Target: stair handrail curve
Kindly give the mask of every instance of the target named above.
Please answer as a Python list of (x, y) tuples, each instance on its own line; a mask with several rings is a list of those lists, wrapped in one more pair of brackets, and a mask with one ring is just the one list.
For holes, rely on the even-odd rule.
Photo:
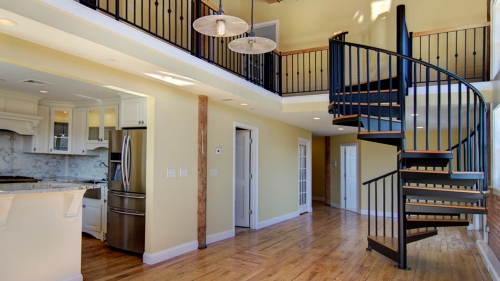
[(398, 172), (397, 168), (396, 170), (392, 171), (377, 177), (367, 181), (363, 182), (362, 185), (366, 185), (379, 180), (380, 179), (381, 179), (396, 173)]

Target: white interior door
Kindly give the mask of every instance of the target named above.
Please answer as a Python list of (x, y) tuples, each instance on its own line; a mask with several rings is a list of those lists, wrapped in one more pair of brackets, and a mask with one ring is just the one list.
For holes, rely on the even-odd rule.
[(235, 226), (242, 227), (250, 227), (250, 131), (246, 130), (237, 130), (235, 138), (235, 211), (234, 209), (235, 217)]
[(299, 213), (304, 213), (308, 211), (308, 204), (307, 204), (309, 200), (307, 192), (307, 155), (307, 146), (304, 144), (299, 144)]
[(343, 199), (342, 202), (342, 208), (352, 211), (356, 212), (358, 208), (357, 187), (357, 145), (347, 145), (341, 147), (342, 167), (342, 187), (341, 191)]

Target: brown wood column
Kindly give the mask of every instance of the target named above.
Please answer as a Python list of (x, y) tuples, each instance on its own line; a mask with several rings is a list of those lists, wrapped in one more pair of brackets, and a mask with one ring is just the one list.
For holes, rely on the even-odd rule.
[(331, 203), (331, 193), (330, 186), (331, 182), (330, 169), (331, 156), (330, 155), (330, 137), (326, 135), (325, 140), (325, 205), (330, 205)]
[(207, 123), (208, 101), (208, 96), (199, 96), (198, 99), (198, 249), (203, 249), (207, 248), (206, 241), (206, 211), (207, 189)]

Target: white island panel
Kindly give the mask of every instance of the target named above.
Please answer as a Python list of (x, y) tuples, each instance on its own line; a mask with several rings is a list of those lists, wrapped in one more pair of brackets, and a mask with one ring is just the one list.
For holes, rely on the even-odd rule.
[[(34, 193), (22, 192), (18, 189), (14, 188), (6, 192), (7, 187), (5, 184), (3, 195), (0, 191), (0, 196), (14, 196), (3, 230), (0, 234), (0, 280), (7, 280), (83, 280), (81, 273), (81, 241), (82, 221), (81, 198), (87, 188), (77, 187), (71, 187), (43, 192), (39, 189), (35, 189)], [(72, 213), (77, 215), (68, 216), (68, 209), (73, 207)], [(74, 193), (74, 196), (69, 196), (72, 200), (68, 202), (68, 193)], [(75, 200), (78, 207), (75, 213), (74, 207)]]

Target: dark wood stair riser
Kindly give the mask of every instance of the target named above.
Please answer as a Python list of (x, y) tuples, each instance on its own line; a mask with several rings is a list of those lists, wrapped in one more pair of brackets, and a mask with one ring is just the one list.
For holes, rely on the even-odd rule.
[(363, 140), (379, 143), (389, 145), (398, 146), (400, 143), (402, 138), (404, 138), (404, 134), (401, 133), (396, 131), (397, 132), (387, 133), (382, 133), (374, 131), (369, 133), (359, 134), (357, 136), (358, 139)]
[(457, 189), (425, 187), (407, 186), (403, 186), (403, 194), (407, 196), (407, 199), (433, 200), (438, 201), (463, 202), (473, 203), (488, 197), (489, 192), (483, 193), (476, 191), (464, 189)]
[(392, 85), (392, 89), (398, 89), (399, 81), (397, 77), (386, 77), (388, 78), (383, 78), (379, 80), (370, 81), (369, 83), (365, 82), (361, 84), (357, 85), (352, 85), (352, 88), (349, 84), (345, 86), (346, 90), (351, 88), (353, 92), (361, 91), (367, 91), (368, 87), (368, 83), (371, 91), (378, 89), (380, 83), (380, 88), (381, 90), (386, 89), (390, 89)]
[[(359, 126), (367, 130), (369, 129), (372, 131), (401, 131), (401, 123), (395, 120), (379, 119), (375, 117), (367, 118), (369, 117), (355, 115), (355, 117), (351, 117), (347, 118), (343, 117), (339, 118), (335, 118), (332, 120), (332, 124), (342, 126), (358, 127)], [(392, 128), (390, 127), (392, 122)]]
[(478, 180), (483, 179), (483, 173), (454, 173), (442, 172), (438, 173), (433, 171), (416, 170), (401, 170), (401, 175), (402, 179), (409, 183), (437, 184), (440, 185), (465, 186), (472, 186), (477, 183)]
[(370, 108), (366, 105), (362, 105), (358, 107), (358, 105), (354, 105), (346, 104), (345, 106), (341, 105), (332, 108), (330, 112), (331, 114), (336, 113), (343, 115), (349, 115), (356, 114), (369, 115), (372, 117), (385, 117), (400, 118), (400, 108), (395, 106), (386, 106), (370, 105)]
[(429, 204), (406, 203), (406, 214), (439, 214), (443, 215), (448, 214), (446, 215), (455, 214), (487, 214), (487, 209), (483, 207), (477, 207), (455, 206), (447, 205)]
[(470, 225), (468, 220), (448, 219), (438, 219), (432, 220), (424, 219), (420, 220), (416, 219), (409, 219), (406, 223), (406, 229), (413, 229), (431, 227), (447, 227), (462, 226), (466, 226)]
[(438, 234), (437, 230), (432, 230), (430, 231), (423, 232), (412, 234), (408, 234), (407, 237), (407, 244), (411, 243), (424, 239), (434, 236)]
[[(359, 93), (356, 91), (337, 94), (335, 94), (330, 102), (345, 102), (350, 103), (348, 102), (373, 103), (378, 103), (379, 101), (383, 103), (396, 103), (398, 100), (398, 94), (397, 89), (391, 92), (387, 91), (382, 92), (378, 93), (377, 91), (371, 91), (370, 93), (364, 92)], [(346, 89), (347, 92), (350, 89)]]

